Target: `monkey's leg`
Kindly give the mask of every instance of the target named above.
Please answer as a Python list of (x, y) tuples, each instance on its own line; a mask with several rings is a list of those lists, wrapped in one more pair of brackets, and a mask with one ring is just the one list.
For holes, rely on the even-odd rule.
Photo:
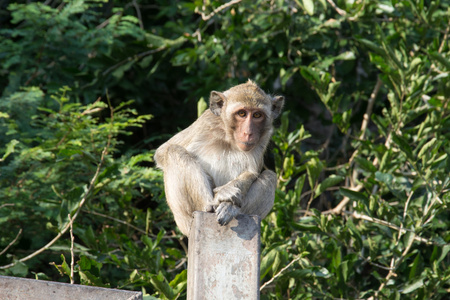
[(175, 221), (182, 233), (189, 237), (189, 232), (193, 218), (193, 211), (203, 211), (207, 205), (212, 203), (213, 199), (213, 194), (209, 176), (204, 171), (197, 160), (182, 147), (178, 145), (170, 145), (167, 149), (164, 170), (164, 178), (166, 198), (169, 206), (173, 213)]
[(241, 207), (241, 212), (244, 214), (255, 215), (259, 215), (261, 219), (265, 218), (272, 208), (274, 203), (276, 185), (277, 181), (277, 177), (275, 172), (268, 170), (264, 170), (259, 176), (252, 185), (249, 190), (245, 198)]

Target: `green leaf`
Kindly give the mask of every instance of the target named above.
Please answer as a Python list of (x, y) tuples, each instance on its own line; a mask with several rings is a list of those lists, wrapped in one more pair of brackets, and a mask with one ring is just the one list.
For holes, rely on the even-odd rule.
[(304, 7), (306, 12), (310, 15), (313, 15), (314, 13), (314, 1), (312, 0), (302, 0), (303, 4), (303, 8)]
[(431, 56), (440, 63), (448, 70), (450, 70), (450, 60), (444, 57), (441, 53), (434, 51), (432, 52), (430, 52), (429, 55)]
[(437, 140), (436, 138), (433, 138), (425, 144), (421, 149), (418, 154), (418, 158), (422, 158), (422, 156), (427, 155), (429, 151), (435, 144)]
[(69, 276), (70, 278), (71, 271), (70, 267), (67, 263), (65, 259), (65, 257), (62, 253), (61, 256), (62, 262), (61, 267), (65, 274)]
[(199, 101), (197, 103), (197, 115), (199, 118), (208, 107), (208, 105), (206, 101), (205, 102), (204, 97), (201, 97)]
[(379, 46), (379, 45), (372, 41), (367, 39), (361, 38), (357, 38), (356, 40), (360, 43), (368, 48), (374, 52), (380, 55), (385, 56), (385, 53), (382, 47)]
[(319, 89), (321, 86), (320, 84), (321, 80), (318, 73), (314, 70), (312, 68), (308, 67), (304, 66), (306, 67), (301, 67), (300, 70), (301, 75), (313, 86)]
[(293, 222), (289, 224), (296, 230), (298, 230), (302, 232), (307, 232), (316, 233), (321, 231), (317, 225), (311, 224), (304, 224), (299, 222), (293, 223)]
[(402, 136), (395, 134), (393, 134), (393, 140), (399, 147), (402, 152), (406, 154), (406, 155), (409, 159), (413, 159), (412, 149), (411, 148), (407, 140)]
[(110, 285), (108, 284), (104, 284), (99, 276), (96, 276), (91, 273), (92, 272), (86, 271), (81, 271), (81, 270), (78, 272), (80, 276), (81, 284), (85, 285), (103, 287), (110, 287)]
[(8, 269), (10, 271), (13, 276), (22, 277), (26, 277), (28, 274), (28, 266), (23, 262), (17, 262), (14, 266)]
[(340, 273), (341, 277), (342, 275), (343, 282), (347, 282), (349, 271), (349, 262), (347, 261), (343, 261), (343, 262), (339, 264), (339, 268), (338, 269)]
[(171, 287), (162, 273), (163, 272), (159, 272), (158, 275), (153, 275), (150, 277), (150, 281), (155, 288), (168, 299), (174, 299), (176, 294), (173, 288)]
[[(435, 249), (438, 254), (440, 251), (440, 255), (438, 258), (432, 257), (433, 261), (437, 264), (439, 264), (445, 257), (446, 259), (448, 252), (449, 254), (450, 249), (450, 245), (448, 244), (441, 247), (439, 247), (435, 246)], [(433, 251), (433, 255), (434, 253), (436, 251)]]
[(368, 197), (361, 192), (354, 191), (346, 188), (342, 188), (341, 186), (340, 190), (339, 190), (342, 195), (351, 199), (366, 202), (368, 202)]
[(91, 262), (92, 260), (87, 257), (83, 255), (84, 256), (81, 256), (79, 261), (77, 262), (80, 267), (81, 270), (90, 270), (92, 265)]
[(323, 167), (323, 163), (317, 158), (315, 157), (311, 159), (306, 163), (306, 166), (308, 177), (309, 182), (311, 187), (315, 187), (319, 176), (322, 171)]
[(401, 291), (402, 294), (408, 294), (420, 288), (424, 285), (423, 280), (425, 279), (421, 278), (416, 280), (410, 284), (405, 286)]
[(272, 269), (273, 272), (276, 268), (276, 264), (278, 264), (280, 260), (279, 256), (279, 252), (285, 250), (285, 246), (277, 246), (272, 249), (261, 259), (260, 270), (260, 277), (261, 281)]
[(19, 145), (19, 141), (15, 139), (12, 139), (6, 146), (6, 151), (2, 158), (1, 157), (0, 162), (4, 161), (11, 153), (14, 153), (15, 147), (18, 143)]
[(334, 186), (341, 182), (345, 179), (345, 177), (336, 175), (331, 175), (331, 176), (327, 178), (319, 184), (315, 190), (315, 194), (314, 197), (317, 197), (327, 189), (330, 187)]
[(171, 287), (175, 289), (175, 293), (177, 294), (179, 293), (186, 288), (187, 284), (187, 271), (186, 269), (184, 270), (175, 276), (175, 277), (169, 284)]
[(358, 156), (354, 158), (356, 159), (355, 160), (362, 169), (369, 172), (373, 173), (377, 171), (377, 169), (373, 164), (372, 162), (363, 157)]
[(129, 61), (121, 66), (117, 67), (116, 70), (111, 74), (117, 79), (121, 79), (126, 71), (128, 71), (136, 62), (136, 60), (134, 59), (130, 59)]
[(411, 263), (411, 268), (409, 274), (409, 279), (412, 280), (415, 278), (418, 273), (419, 264), (421, 263), (421, 258), (420, 253), (418, 253), (415, 258), (412, 264)]
[(388, 186), (391, 186), (394, 180), (394, 176), (390, 174), (381, 172), (377, 172), (375, 173), (375, 177), (378, 181), (382, 182)]

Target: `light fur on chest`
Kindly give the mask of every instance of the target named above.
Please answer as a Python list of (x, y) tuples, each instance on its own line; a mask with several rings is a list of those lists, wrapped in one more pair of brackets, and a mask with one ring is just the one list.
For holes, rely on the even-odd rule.
[(248, 171), (257, 174), (260, 170), (260, 165), (256, 159), (254, 153), (253, 154), (231, 149), (219, 151), (214, 151), (214, 147), (197, 147), (194, 143), (186, 148), (200, 163), (205, 172), (212, 178), (215, 187), (221, 186), (236, 178), (243, 172)]

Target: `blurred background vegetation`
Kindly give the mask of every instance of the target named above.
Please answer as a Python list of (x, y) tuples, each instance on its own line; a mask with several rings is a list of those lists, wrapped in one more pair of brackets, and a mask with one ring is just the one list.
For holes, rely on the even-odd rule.
[(449, 47), (450, 3), (444, 0), (297, 0), (247, 1), (178, 0), (0, 1), (0, 274), (143, 291), (146, 299), (185, 299), (187, 241), (177, 230), (165, 201), (161, 171), (154, 168), (153, 149), (196, 119), (211, 90), (223, 90), (252, 78), (267, 92), (286, 96), (286, 111), (279, 120), (266, 163), (279, 174), (275, 205), (270, 215), (262, 222), (261, 299), (446, 299), (450, 291), (450, 142), (450, 51)]

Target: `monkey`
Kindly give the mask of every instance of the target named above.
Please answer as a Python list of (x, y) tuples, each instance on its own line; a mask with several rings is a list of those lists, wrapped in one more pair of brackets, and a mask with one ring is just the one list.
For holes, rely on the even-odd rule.
[(184, 235), (189, 236), (194, 211), (203, 211), (215, 213), (219, 225), (226, 225), (239, 214), (259, 215), (263, 220), (273, 208), (277, 178), (275, 172), (268, 170), (262, 170), (264, 165), (264, 154), (272, 136), (274, 119), (280, 115), (284, 102), (284, 96), (269, 96), (252, 79), (247, 82), (233, 87), (223, 92), (211, 91), (209, 101), (209, 108), (191, 125), (175, 135), (157, 149), (154, 156), (157, 167), (163, 171), (166, 200), (173, 214), (177, 226)]

